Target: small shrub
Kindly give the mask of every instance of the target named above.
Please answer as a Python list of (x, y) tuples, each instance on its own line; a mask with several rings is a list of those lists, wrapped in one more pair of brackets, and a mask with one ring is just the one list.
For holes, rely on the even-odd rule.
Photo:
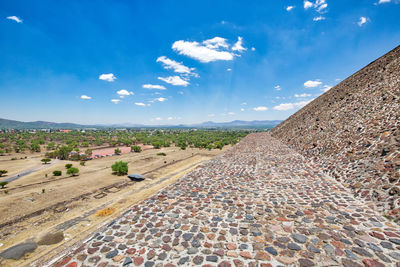
[(71, 168), (73, 165), (71, 164), (66, 164), (65, 167), (67, 169)]
[(140, 146), (132, 146), (131, 149), (132, 150), (137, 153), (140, 153), (142, 150)]
[(81, 166), (85, 166), (85, 161), (81, 161), (80, 164)]
[(45, 189), (42, 189), (42, 194), (46, 193), (45, 192)]
[(6, 170), (0, 170), (0, 177), (5, 174), (9, 172)]
[(121, 154), (121, 150), (118, 148), (117, 147), (114, 151), (115, 154)]
[(7, 190), (5, 190), (4, 193), (7, 194), (10, 192)]
[(62, 175), (62, 171), (56, 170), (57, 171), (53, 171), (53, 175), (56, 176), (61, 176)]
[(49, 158), (44, 158), (40, 161), (44, 163), (42, 164), (47, 164), (52, 160)]
[(157, 152), (157, 156), (166, 156), (166, 153), (162, 152), (158, 153)]
[(0, 182), (0, 185), (3, 190), (5, 187), (8, 183), (8, 181), (2, 181), (4, 182)]
[(15, 157), (11, 158), (11, 160), (18, 160), (16, 159), (18, 158)]

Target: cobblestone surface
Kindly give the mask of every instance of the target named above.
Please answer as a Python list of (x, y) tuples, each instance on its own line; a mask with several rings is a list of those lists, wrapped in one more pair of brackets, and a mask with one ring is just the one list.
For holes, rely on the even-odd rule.
[(131, 208), (107, 227), (94, 234), (92, 238), (59, 262), (58, 266), (256, 266), (262, 267), (287, 265), (302, 266), (400, 266), (400, 228), (372, 210), (363, 200), (355, 199), (350, 191), (334, 179), (326, 175), (310, 161), (266, 133), (250, 134), (238, 144), (223, 154), (203, 164), (174, 184)]
[(393, 50), (356, 73), (310, 103), (272, 130), (272, 135), (320, 165), (331, 176), (335, 178), (344, 185), (352, 189), (355, 195), (368, 201), (374, 202), (381, 213), (396, 220), (400, 223), (400, 93), (400, 45)]

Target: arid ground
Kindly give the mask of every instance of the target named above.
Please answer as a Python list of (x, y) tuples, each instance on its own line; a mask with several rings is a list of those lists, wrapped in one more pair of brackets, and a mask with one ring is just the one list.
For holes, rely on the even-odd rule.
[[(185, 150), (175, 147), (159, 149), (149, 149), (139, 153), (130, 153), (87, 161), (84, 166), (80, 166), (78, 162), (54, 160), (49, 164), (43, 165), (39, 160), (43, 157), (38, 154), (27, 155), (26, 159), (13, 160), (3, 157), (0, 163), (0, 169), (6, 169), (10, 172), (0, 181), (22, 173), (33, 172), (9, 183), (0, 193), (0, 244), (1, 250), (20, 243), (30, 241), (39, 242), (48, 234), (64, 234), (64, 240), (55, 244), (39, 246), (34, 253), (20, 260), (18, 264), (26, 264), (46, 254), (51, 255), (56, 253), (63, 248), (63, 244), (71, 240), (75, 240), (121, 213), (126, 208), (165, 187), (196, 167), (199, 163), (221, 153), (221, 150), (204, 150), (189, 148)], [(139, 183), (131, 181), (125, 176), (112, 175), (111, 164), (120, 160), (128, 162), (129, 173), (143, 174), (147, 179)], [(70, 163), (80, 170), (78, 176), (72, 177), (66, 174), (65, 164)], [(115, 211), (109, 216), (96, 216), (97, 211), (111, 207)], [(62, 170), (62, 176), (56, 177), (52, 174), (54, 170)], [(17, 264), (15, 261), (3, 262), (4, 266)], [(59, 240), (47, 240), (43, 243), (54, 243)], [(158, 156), (159, 152), (164, 152), (167, 156)]]

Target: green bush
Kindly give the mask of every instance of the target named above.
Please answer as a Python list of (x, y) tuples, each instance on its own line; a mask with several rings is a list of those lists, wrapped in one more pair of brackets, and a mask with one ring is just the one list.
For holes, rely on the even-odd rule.
[(9, 172), (6, 170), (0, 170), (0, 177), (5, 174)]
[(128, 166), (127, 162), (119, 161), (117, 162), (116, 162), (111, 166), (112, 170), (115, 174), (119, 176), (124, 175), (126, 175), (128, 172)]
[(158, 153), (157, 152), (157, 156), (166, 156), (166, 153), (162, 152)]
[(65, 164), (65, 168), (68, 169), (72, 167), (72, 164)]
[(85, 166), (85, 161), (81, 161), (80, 164), (81, 166)]
[(131, 149), (132, 150), (137, 153), (140, 153), (142, 150), (140, 146), (132, 146)]
[(45, 164), (49, 163), (51, 160), (50, 158), (44, 158), (40, 161), (43, 162)]
[(8, 184), (8, 181), (2, 181), (4, 182), (0, 182), (0, 185), (2, 189)]
[(62, 171), (56, 170), (57, 171), (53, 171), (53, 175), (56, 176), (61, 176), (62, 175)]
[(115, 154), (121, 154), (121, 150), (118, 148), (117, 147), (114, 151)]

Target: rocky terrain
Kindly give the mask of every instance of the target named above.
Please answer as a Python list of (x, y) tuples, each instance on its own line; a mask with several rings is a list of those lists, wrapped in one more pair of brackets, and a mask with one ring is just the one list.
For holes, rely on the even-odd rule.
[(311, 159), (328, 174), (347, 187), (351, 188), (355, 196), (360, 197), (368, 201), (373, 201), (381, 212), (390, 218), (399, 221), (400, 217), (400, 104), (400, 46), (367, 66), (313, 101), (271, 131), (272, 135), (302, 154), (306, 157)]
[(203, 164), (174, 184), (167, 187), (158, 193), (133, 206), (121, 216), (79, 243), (59, 258), (46, 263), (55, 266), (163, 266), (167, 267), (178, 266), (281, 266), (285, 265), (308, 266), (400, 266), (400, 227), (374, 211), (369, 203), (354, 197), (352, 192), (320, 169), (311, 161), (266, 133), (249, 134), (238, 144), (223, 154)]

